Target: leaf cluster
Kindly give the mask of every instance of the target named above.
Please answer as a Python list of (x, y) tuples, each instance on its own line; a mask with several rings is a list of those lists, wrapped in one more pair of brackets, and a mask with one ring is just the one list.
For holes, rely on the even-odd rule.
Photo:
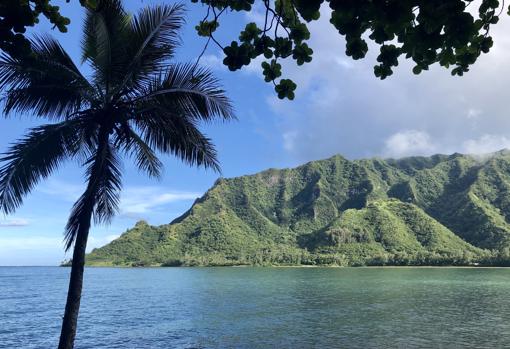
[(39, 22), (39, 18), (41, 15), (45, 17), (61, 32), (66, 32), (70, 20), (59, 13), (60, 7), (51, 4), (51, 0), (26, 0), (24, 1), (10, 0), (0, 2), (0, 50), (12, 55), (26, 55), (30, 54), (30, 40), (24, 36), (27, 27), (32, 27)]
[(161, 177), (162, 165), (157, 153), (175, 156), (188, 164), (219, 170), (216, 151), (210, 139), (199, 130), (200, 123), (217, 119), (228, 120), (234, 118), (233, 109), (218, 81), (210, 71), (195, 64), (180, 64), (171, 62), (179, 42), (179, 32), (184, 22), (182, 5), (146, 7), (134, 16), (126, 12), (120, 0), (88, 1), (82, 43), (82, 59), (92, 67), (92, 76), (85, 76), (58, 42), (49, 36), (34, 37), (30, 42), (31, 51), (30, 55), (6, 54), (0, 55), (0, 89), (3, 93), (5, 115), (29, 113), (37, 117), (50, 119), (53, 123), (31, 129), (26, 136), (11, 146), (0, 160), (0, 210), (6, 214), (14, 212), (38, 183), (49, 176), (67, 160), (79, 161), (85, 168), (86, 190), (74, 206), (66, 228), (66, 247), (70, 247), (79, 234), (88, 234), (91, 218), (97, 223), (108, 223), (117, 211), (121, 186), (122, 156), (132, 159), (139, 170), (152, 177)]
[[(264, 66), (265, 81), (273, 82), (280, 98), (289, 98), (294, 95), (295, 87), (274, 70), (270, 71), (267, 65), (276, 66), (273, 62), (290, 57), (299, 65), (312, 61), (313, 51), (306, 42), (310, 39), (309, 23), (320, 18), (322, 5), (327, 4), (331, 11), (330, 22), (345, 39), (345, 53), (356, 60), (364, 58), (370, 47), (378, 47), (377, 63), (374, 68), (374, 74), (382, 80), (393, 74), (393, 70), (399, 63), (399, 58), (411, 59), (415, 64), (413, 71), (416, 75), (437, 63), (446, 68), (451, 68), (452, 75), (462, 75), (469, 71), (470, 66), (475, 63), (481, 54), (489, 52), (494, 43), (490, 34), (490, 27), (498, 22), (504, 3), (497, 0), (483, 0), (478, 3), (478, 10), (474, 13), (469, 7), (476, 4), (471, 0), (395, 0), (383, 1), (361, 0), (283, 0), (269, 1), (263, 0), (260, 5), (265, 13), (264, 25), (249, 23), (239, 36), (238, 40), (223, 48), (225, 57), (224, 63), (230, 70), (235, 71), (251, 63), (253, 59), (262, 56), (268, 60)], [(198, 27), (200, 35), (206, 33), (200, 28), (210, 22), (209, 15), (213, 18), (214, 23), (218, 23), (221, 15), (229, 11), (254, 11), (256, 4), (255, 0), (191, 0), (195, 3), (201, 3), (208, 8), (207, 15)], [(213, 38), (217, 26), (208, 35)]]

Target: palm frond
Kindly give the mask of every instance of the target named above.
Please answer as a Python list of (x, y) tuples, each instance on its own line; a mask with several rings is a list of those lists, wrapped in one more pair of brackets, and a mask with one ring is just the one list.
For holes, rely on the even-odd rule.
[(63, 161), (76, 155), (80, 149), (83, 141), (81, 136), (82, 120), (71, 120), (60, 123), (32, 128), (27, 135), (12, 146), (0, 160), (3, 165), (0, 169), (0, 210), (7, 214), (14, 212), (22, 203), (24, 198), (40, 180), (48, 176), (61, 165)]
[(70, 217), (67, 224), (64, 238), (66, 251), (72, 246), (78, 234), (87, 233), (90, 225), (90, 216), (92, 215), (95, 223), (109, 223), (118, 210), (120, 191), (122, 186), (121, 177), (121, 163), (115, 150), (110, 144), (106, 134), (106, 141), (102, 140), (96, 151), (87, 161), (85, 165), (87, 166), (86, 176), (88, 185), (86, 191), (78, 200), (73, 207)]
[(118, 128), (116, 133), (114, 143), (117, 148), (122, 148), (127, 155), (134, 158), (136, 165), (140, 171), (147, 173), (151, 177), (160, 178), (163, 166), (163, 165), (149, 145), (127, 124)]
[(57, 41), (48, 36), (40, 36), (32, 40), (33, 55), (26, 57), (11, 57), (3, 54), (0, 58), (0, 89), (6, 91), (4, 95), (5, 101), (4, 111), (7, 115), (13, 111), (22, 112), (32, 111), (38, 116), (43, 116), (52, 119), (63, 119), (68, 115), (80, 109), (84, 104), (89, 103), (94, 99), (94, 90), (72, 61), (69, 56)]
[(116, 86), (124, 79), (125, 73), (124, 68), (127, 57), (127, 42), (130, 40), (129, 35), (129, 26), (131, 19), (124, 9), (120, 0), (99, 0), (96, 9), (87, 9), (87, 12), (83, 30), (84, 36), (82, 40), (82, 60), (90, 63), (94, 70), (95, 84), (101, 87), (104, 93), (108, 94), (111, 88)]
[(235, 119), (233, 108), (231, 103), (225, 92), (221, 87), (219, 82), (208, 69), (198, 67), (193, 64), (173, 64), (166, 71), (158, 76), (155, 76), (149, 85), (135, 100), (158, 105), (167, 110), (170, 110), (175, 113), (180, 113), (196, 120), (201, 120), (208, 121), (218, 118), (225, 120)]
[(155, 108), (147, 111), (133, 121), (141, 131), (141, 135), (145, 142), (152, 148), (156, 149), (161, 152), (173, 155), (190, 165), (195, 166), (201, 166), (221, 172), (215, 148), (210, 139), (199, 130), (195, 120), (178, 115), (166, 113), (166, 111), (162, 110)]
[(126, 42), (128, 63), (126, 67), (124, 82), (118, 88), (119, 93), (127, 86), (134, 85), (136, 86), (150, 78), (152, 74), (160, 71), (168, 66), (168, 60), (173, 57), (175, 48), (179, 42), (178, 32), (184, 23), (184, 6), (181, 4), (175, 4), (170, 6), (166, 5), (145, 8), (136, 16), (131, 20), (130, 36), (128, 41)]

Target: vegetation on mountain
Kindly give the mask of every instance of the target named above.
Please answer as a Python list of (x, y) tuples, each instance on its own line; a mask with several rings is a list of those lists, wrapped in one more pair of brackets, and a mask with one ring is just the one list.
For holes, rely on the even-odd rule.
[(459, 154), (389, 160), (375, 159), (350, 161), (340, 156), (308, 163), (295, 169), (269, 170), (254, 175), (218, 180), (210, 190), (193, 204), (189, 211), (169, 224), (156, 227), (142, 221), (111, 243), (90, 253), (86, 258), (89, 265), (145, 266), (212, 265), (434, 265), (506, 265), (510, 260), (510, 198), (510, 153), (502, 151), (483, 158)]

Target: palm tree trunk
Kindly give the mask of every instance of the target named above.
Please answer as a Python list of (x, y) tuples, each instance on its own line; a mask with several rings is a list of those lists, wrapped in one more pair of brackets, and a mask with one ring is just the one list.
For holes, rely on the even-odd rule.
[(71, 272), (65, 312), (63, 320), (59, 345), (59, 349), (73, 349), (77, 328), (77, 323), (80, 305), (82, 290), (84, 271), (86, 248), (92, 213), (92, 209), (90, 209), (88, 213), (88, 219), (84, 217), (83, 231), (80, 231), (76, 239), (74, 247)]
[(109, 133), (109, 129), (105, 127), (101, 127), (99, 131), (98, 140), (98, 146), (93, 165), (86, 190), (83, 196), (85, 201), (84, 206), (79, 219), (79, 228), (74, 245), (71, 273), (66, 304), (58, 349), (73, 349), (76, 335), (78, 317), (81, 299), (83, 282), (85, 261), (86, 247), (94, 209), (96, 196), (99, 188), (99, 182), (104, 164), (104, 157), (105, 151), (108, 145)]

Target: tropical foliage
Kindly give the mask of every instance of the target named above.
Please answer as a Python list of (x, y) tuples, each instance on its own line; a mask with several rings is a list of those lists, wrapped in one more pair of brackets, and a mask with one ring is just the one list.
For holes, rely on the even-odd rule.
[[(328, 15), (331, 24), (345, 40), (345, 54), (355, 59), (365, 58), (370, 46), (378, 50), (374, 74), (381, 79), (391, 76), (401, 57), (414, 61), (413, 73), (418, 74), (437, 63), (446, 68), (450, 68), (453, 75), (464, 75), (477, 60), (481, 54), (489, 52), (493, 44), (490, 30), (499, 20), (506, 7), (504, 0), (483, 0), (475, 2), (471, 0), (400, 0), (382, 1), (360, 0), (341, 1), (335, 0), (278, 0), (274, 1), (236, 0), (190, 0), (205, 6), (204, 17), (196, 27), (198, 35), (208, 38), (207, 44), (214, 43), (221, 48), (224, 54), (224, 64), (233, 71), (251, 63), (258, 56), (265, 60), (262, 64), (265, 81), (272, 82), (279, 97), (293, 99), (297, 85), (292, 80), (283, 77), (281, 61), (290, 59), (301, 65), (311, 62), (314, 48), (309, 46), (311, 36), (309, 25), (323, 15)], [(0, 2), (0, 49), (10, 53), (27, 53), (30, 47), (29, 42), (24, 35), (26, 28), (36, 24), (40, 14), (44, 15), (61, 31), (66, 31), (70, 20), (62, 16), (52, 0), (33, 0), (19, 1), (12, 0)], [(221, 28), (221, 23), (228, 12), (250, 12), (262, 18), (261, 23), (248, 23), (240, 33), (228, 37), (227, 42), (221, 43), (216, 34)], [(97, 8), (99, 0), (79, 0), (81, 5), (89, 9)], [(72, 5), (77, 6), (78, 0), (73, 0)]]
[(59, 7), (51, 4), (50, 0), (28, 0), (24, 1), (12, 0), (0, 1), (0, 49), (13, 56), (30, 55), (30, 40), (24, 35), (27, 27), (32, 27), (39, 22), (40, 15), (46, 17), (60, 32), (66, 32), (70, 20), (60, 14)]
[(353, 265), (469, 265), (477, 263), (488, 265), (507, 265), (510, 261), (510, 206), (508, 201), (510, 186), (510, 153), (500, 151), (484, 159), (459, 154), (389, 160), (376, 159), (349, 161), (339, 156), (321, 161), (314, 161), (294, 169), (268, 170), (255, 175), (220, 180), (182, 216), (170, 224), (154, 227), (142, 222), (126, 232), (118, 239), (88, 255), (87, 262), (94, 265), (266, 265), (270, 264)]
[(176, 64), (171, 62), (179, 40), (178, 32), (183, 23), (183, 6), (179, 5), (145, 8), (133, 17), (125, 11), (120, 0), (97, 1), (94, 10), (87, 10), (82, 43), (82, 59), (93, 71), (91, 76), (84, 76), (59, 43), (48, 36), (35, 37), (31, 42), (32, 53), (28, 56), (3, 54), (0, 58), (0, 88), (4, 93), (4, 114), (19, 113), (49, 119), (52, 123), (33, 128), (9, 149), (0, 160), (0, 210), (7, 214), (14, 212), (38, 183), (50, 175), (67, 160), (78, 160), (85, 168), (86, 189), (72, 209), (65, 231), (66, 250), (74, 246), (71, 278), (61, 339), (60, 348), (70, 348), (73, 344), (81, 292), (86, 245), (92, 219), (95, 223), (109, 223), (117, 211), (122, 183), (122, 158), (130, 158), (140, 171), (151, 177), (161, 177), (162, 165), (157, 153), (172, 155), (189, 164), (218, 170), (219, 166), (213, 144), (199, 129), (200, 123), (217, 119), (228, 120), (234, 117), (231, 105), (217, 81), (209, 71), (194, 64)]
[[(265, 80), (274, 84), (279, 97), (293, 99), (296, 85), (292, 80), (282, 78), (282, 61), (289, 58), (301, 65), (312, 61), (313, 47), (309, 47), (310, 32), (309, 25), (325, 14), (329, 16), (329, 22), (345, 40), (345, 54), (356, 60), (364, 58), (371, 47), (379, 49), (374, 70), (375, 76), (384, 79), (392, 74), (402, 56), (415, 62), (413, 73), (418, 74), (437, 63), (446, 68), (450, 68), (453, 75), (464, 75), (483, 53), (488, 53), (493, 45), (490, 28), (499, 21), (500, 15), (506, 10), (504, 1), (486, 0), (475, 2), (471, 0), (396, 0), (384, 1), (362, 0), (280, 0), (270, 1), (240, 0), (190, 0), (203, 4), (207, 9), (206, 14), (196, 28), (199, 35), (207, 37), (223, 49), (224, 63), (232, 72), (250, 64), (258, 56), (266, 60), (262, 64)], [(261, 17), (260, 23), (248, 23), (235, 40), (223, 46), (215, 37), (224, 16), (231, 11), (253, 12)]]

